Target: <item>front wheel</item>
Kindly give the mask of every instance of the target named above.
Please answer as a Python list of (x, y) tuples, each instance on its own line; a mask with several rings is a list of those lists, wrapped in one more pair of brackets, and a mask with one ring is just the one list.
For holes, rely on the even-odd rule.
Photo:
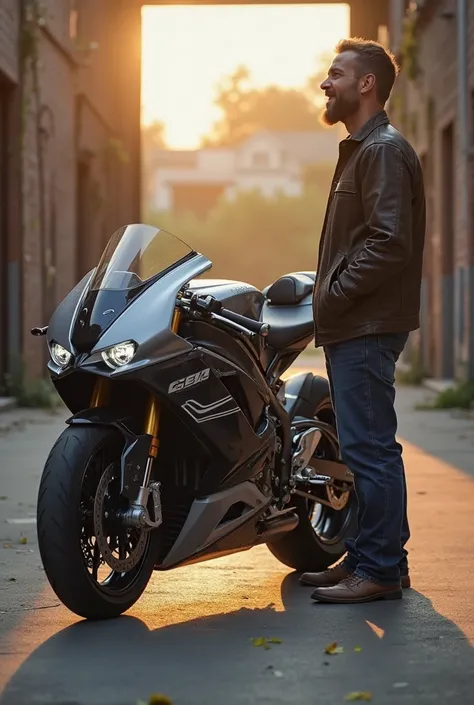
[(127, 509), (128, 502), (120, 493), (120, 458), (124, 443), (123, 438), (117, 431), (101, 427), (71, 426), (64, 431), (51, 451), (46, 463), (39, 488), (37, 512), (37, 529), (40, 554), (47, 577), (58, 598), (73, 612), (87, 619), (103, 619), (116, 617), (126, 611), (140, 598), (151, 576), (159, 546), (159, 531), (124, 527), (116, 518), (121, 510)]
[[(353, 488), (346, 493), (335, 494), (335, 490), (327, 489), (333, 493), (332, 500), (337, 509), (312, 501), (297, 495), (293, 496), (292, 503), (299, 517), (299, 524), (294, 530), (267, 545), (272, 554), (284, 564), (298, 571), (323, 571), (341, 558), (345, 553), (345, 540), (356, 533), (357, 525), (357, 499)], [(319, 399), (316, 415), (318, 419), (335, 427), (335, 422), (327, 379), (319, 378)], [(324, 437), (317, 447), (318, 456), (330, 460), (338, 460), (339, 450), (337, 440), (330, 441)]]

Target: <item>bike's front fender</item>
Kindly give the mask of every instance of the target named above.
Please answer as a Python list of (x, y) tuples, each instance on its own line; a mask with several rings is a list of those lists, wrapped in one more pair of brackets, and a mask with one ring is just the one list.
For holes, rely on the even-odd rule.
[(131, 416), (122, 417), (109, 408), (93, 408), (84, 410), (71, 417), (65, 422), (69, 425), (88, 425), (115, 428), (123, 435), (125, 442), (121, 458), (121, 494), (131, 501), (135, 501), (143, 480), (152, 440), (152, 436), (147, 434), (138, 435), (131, 430), (130, 426), (133, 421)]

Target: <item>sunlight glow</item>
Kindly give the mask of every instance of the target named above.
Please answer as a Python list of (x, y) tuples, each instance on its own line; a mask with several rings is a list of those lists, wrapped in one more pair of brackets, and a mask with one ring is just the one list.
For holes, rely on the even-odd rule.
[(253, 86), (276, 84), (287, 87), (303, 86), (307, 78), (319, 68), (318, 59), (321, 55), (332, 51), (337, 41), (349, 33), (349, 5), (292, 4), (288, 5), (165, 6), (159, 7), (145, 6), (142, 11), (143, 33), (142, 120), (146, 124), (158, 119), (166, 123), (166, 139), (171, 148), (193, 148), (199, 145), (200, 137), (209, 131), (212, 124), (219, 116), (219, 111), (213, 104), (216, 83), (223, 77), (231, 73), (242, 63), (251, 70)]

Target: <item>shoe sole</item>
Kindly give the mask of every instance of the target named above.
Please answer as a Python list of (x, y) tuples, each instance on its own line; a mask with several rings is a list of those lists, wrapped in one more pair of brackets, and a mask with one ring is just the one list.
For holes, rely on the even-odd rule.
[(329, 597), (317, 595), (311, 595), (311, 598), (316, 601), (321, 602), (339, 604), (352, 604), (365, 603), (373, 601), (402, 599), (402, 589), (396, 589), (398, 590), (380, 593), (362, 598), (343, 598), (339, 599), (335, 597)]
[[(323, 585), (316, 585), (308, 581), (302, 580), (300, 577), (300, 585), (306, 587), (320, 588), (333, 587), (338, 583), (334, 583)], [(410, 576), (403, 576), (401, 579), (401, 589), (411, 589), (411, 581)]]

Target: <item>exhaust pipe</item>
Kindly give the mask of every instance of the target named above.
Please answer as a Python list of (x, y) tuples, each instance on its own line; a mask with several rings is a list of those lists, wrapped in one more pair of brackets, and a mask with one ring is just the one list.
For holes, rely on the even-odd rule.
[(261, 523), (261, 532), (257, 539), (256, 545), (267, 542), (271, 538), (291, 531), (297, 527), (300, 519), (296, 513), (291, 512), (281, 516), (277, 516), (273, 518), (266, 520)]

